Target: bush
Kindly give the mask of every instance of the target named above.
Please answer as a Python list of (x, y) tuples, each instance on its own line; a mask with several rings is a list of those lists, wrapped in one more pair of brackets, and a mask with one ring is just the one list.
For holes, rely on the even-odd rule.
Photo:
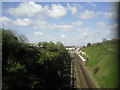
[(95, 67), (94, 70), (95, 75), (99, 70), (100, 68), (99, 67)]
[(89, 43), (88, 42), (87, 47), (90, 47), (92, 45)]

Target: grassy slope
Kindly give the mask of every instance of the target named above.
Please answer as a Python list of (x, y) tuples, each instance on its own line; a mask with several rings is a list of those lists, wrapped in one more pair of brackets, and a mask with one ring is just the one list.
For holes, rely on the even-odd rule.
[[(104, 44), (100, 44), (100, 45), (95, 44), (95, 46), (93, 46), (80, 49), (87, 52), (87, 53), (90, 57), (90, 59), (86, 65), (87, 68), (91, 71), (93, 76), (96, 80), (98, 83), (101, 89), (102, 88), (112, 88), (117, 87), (117, 43), (111, 42), (105, 42)], [(97, 73), (94, 73), (96, 67), (99, 67), (99, 71), (98, 69)]]

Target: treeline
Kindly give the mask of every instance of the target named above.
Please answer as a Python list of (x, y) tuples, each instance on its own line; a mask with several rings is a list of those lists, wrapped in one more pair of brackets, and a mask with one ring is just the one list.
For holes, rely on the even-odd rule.
[(5, 29), (1, 29), (2, 31), (2, 86), (3, 90), (24, 90), (28, 89), (29, 90), (33, 89), (48, 88), (59, 88), (63, 87), (62, 78), (62, 77), (64, 70), (64, 66), (65, 68), (64, 62), (70, 58), (69, 54), (67, 52), (62, 43), (59, 43), (55, 44), (52, 42), (46, 43), (48, 42), (42, 43), (43, 47), (32, 47), (25, 43), (17, 36), (16, 36), (12, 30)]

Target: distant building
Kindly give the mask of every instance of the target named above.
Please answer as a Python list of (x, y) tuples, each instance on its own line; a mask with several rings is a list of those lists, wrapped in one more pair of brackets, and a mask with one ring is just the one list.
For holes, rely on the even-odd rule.
[(118, 42), (118, 39), (116, 38), (114, 38), (109, 41), (113, 42)]
[(70, 47), (66, 48), (66, 50), (75, 50), (75, 48), (73, 47)]
[(66, 50), (74, 50), (78, 51), (81, 47), (77, 46), (65, 46)]
[(42, 45), (38, 46), (40, 45), (37, 43), (27, 43), (29, 46), (34, 47), (42, 47)]

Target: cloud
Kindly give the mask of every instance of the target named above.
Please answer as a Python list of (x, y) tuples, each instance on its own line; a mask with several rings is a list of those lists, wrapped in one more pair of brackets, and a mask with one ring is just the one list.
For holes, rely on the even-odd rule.
[(96, 7), (96, 4), (92, 2), (89, 2), (89, 3), (91, 6)]
[(22, 2), (24, 3), (20, 3), (17, 7), (13, 8), (10, 8), (7, 10), (9, 14), (14, 15), (12, 16), (20, 17), (24, 16), (33, 17), (37, 15), (38, 16), (43, 19), (46, 17), (44, 16), (48, 16), (54, 18), (60, 18), (65, 16), (68, 12), (69, 9), (73, 15), (77, 14), (78, 12), (78, 7), (79, 9), (83, 8), (82, 6), (78, 4), (74, 4), (70, 5), (68, 2), (66, 7), (65, 7), (59, 4), (57, 4), (47, 5), (43, 6), (34, 2)]
[(80, 13), (80, 17), (79, 15), (80, 19), (90, 19), (98, 17), (97, 16), (97, 14), (93, 11), (86, 10), (82, 13)]
[(105, 12), (104, 15), (104, 17), (109, 19), (112, 18), (116, 18), (117, 17), (117, 13), (115, 12)]
[(84, 27), (86, 28), (76, 28), (78, 29), (75, 29), (81, 33), (85, 31), (89, 31), (91, 29), (88, 27)]
[(100, 27), (106, 27), (106, 24), (103, 22), (98, 22), (96, 25)]
[(112, 25), (107, 29), (109, 30), (106, 30), (106, 32), (109, 36), (110, 37), (112, 38), (117, 37), (118, 33), (117, 29), (118, 31), (118, 24), (114, 24)]
[(73, 7), (74, 6), (80, 9), (81, 10), (85, 9), (84, 8), (80, 3), (73, 3)]
[(63, 34), (62, 33), (61, 38), (65, 38), (67, 36)]
[(34, 20), (33, 26), (37, 28), (45, 30), (46, 29), (51, 29), (51, 25), (46, 22), (47, 21), (38, 20)]
[(75, 25), (80, 26), (84, 23), (81, 21), (77, 21), (79, 22), (73, 22), (72, 25)]
[(11, 19), (4, 16), (5, 17), (0, 17), (0, 20), (2, 24), (8, 26), (13, 25), (12, 20)]
[(98, 15), (100, 15), (104, 13), (103, 11), (100, 11), (95, 13)]
[(73, 15), (78, 13), (77, 8), (78, 7), (72, 6), (68, 3), (67, 4), (68, 8), (67, 6), (68, 10), (70, 10), (71, 11)]
[(67, 9), (62, 6), (63, 5), (57, 4), (59, 5), (53, 4), (52, 5), (50, 10), (48, 10), (48, 16), (55, 18), (59, 18), (65, 16), (67, 13)]
[(49, 16), (53, 18), (60, 18), (66, 15), (67, 13), (67, 9), (61, 5), (59, 4), (52, 4), (51, 7), (47, 5), (45, 6), (40, 5), (33, 2), (23, 2), (25, 3), (20, 3), (20, 5), (18, 7), (14, 8), (10, 8), (8, 9), (8, 13), (10, 13), (12, 15), (17, 17), (24, 16), (32, 17), (38, 15), (39, 16), (40, 15)]
[(71, 25), (58, 25), (56, 26), (60, 29), (69, 30), (70, 30), (74, 27)]
[(68, 2), (66, 7), (59, 4), (45, 5), (43, 6), (34, 2), (22, 2), (24, 3), (20, 3), (17, 7), (11, 8), (8, 9), (7, 12), (12, 15), (16, 17), (20, 17), (25, 16), (23, 17), (28, 16), (28, 17), (41, 16), (39, 17), (43, 19), (47, 16), (54, 18), (60, 18), (65, 16), (68, 12), (69, 9), (73, 15), (77, 14), (78, 12), (78, 7), (79, 9), (83, 8), (82, 6), (78, 4), (74, 4), (70, 5)]
[(42, 36), (44, 34), (41, 32), (34, 32), (35, 35), (39, 35)]
[(69, 31), (67, 30), (72, 30), (73, 29), (73, 25), (70, 25), (68, 24), (69, 25), (65, 24), (64, 25), (58, 24), (51, 24), (47, 22), (44, 20), (34, 20), (30, 18), (26, 18), (20, 19), (20, 18), (13, 20), (7, 17), (0, 17), (0, 21), (1, 21), (3, 25), (8, 26), (30, 26), (36, 29), (49, 30), (57, 30), (58, 29), (65, 30)]
[(28, 17), (34, 16), (40, 13), (43, 13), (44, 12), (46, 8), (41, 6), (42, 5), (39, 5), (33, 2), (23, 2), (25, 3), (20, 3), (20, 5), (18, 7), (14, 8), (12, 8), (8, 9), (8, 12), (12, 15), (17, 17), (24, 16), (30, 16)]
[(75, 29), (79, 32), (80, 37), (79, 35), (80, 39), (84, 39), (88, 38), (88, 37), (90, 34), (90, 28), (88, 27), (84, 27), (86, 28), (79, 28)]
[(33, 22), (35, 22), (34, 25), (35, 28), (43, 29), (46, 30), (44, 29), (49, 30), (55, 30), (59, 29), (64, 30), (72, 30), (73, 28), (73, 26), (71, 25), (63, 24), (65, 25), (55, 24), (51, 24), (45, 21), (37, 20), (35, 21)]
[(84, 32), (80, 34), (81, 39), (82, 38), (84, 38), (88, 37), (88, 33), (86, 32)]
[(114, 24), (110, 26), (110, 29), (113, 30), (117, 30), (118, 28), (118, 24)]
[(114, 6), (107, 8), (112, 11), (117, 11), (118, 9), (118, 5), (114, 3)]
[(28, 26), (32, 24), (30, 23), (32, 23), (30, 19), (26, 18), (22, 19), (17, 18), (19, 19), (15, 20), (14, 24), (20, 26)]
[(18, 26), (29, 26), (33, 23), (32, 22), (31, 20), (27, 18), (21, 19), (19, 18), (15, 20), (13, 20), (9, 18), (4, 16), (5, 17), (0, 17), (0, 21), (2, 21), (2, 24), (6, 26), (15, 26), (13, 25)]

